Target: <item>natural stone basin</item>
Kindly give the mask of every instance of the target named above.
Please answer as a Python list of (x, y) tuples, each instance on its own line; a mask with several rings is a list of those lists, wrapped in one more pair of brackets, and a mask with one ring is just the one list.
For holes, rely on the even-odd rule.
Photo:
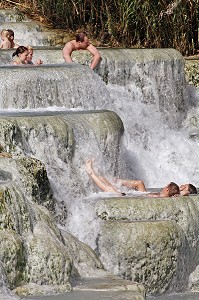
[[(199, 196), (191, 196), (187, 197), (167, 198), (157, 198), (137, 197), (100, 199), (96, 204), (96, 215), (103, 220), (101, 227), (101, 231), (98, 237), (97, 248), (99, 252), (99, 256), (106, 268), (114, 274), (140, 283), (144, 282), (146, 289), (148, 293), (161, 293), (167, 290), (180, 290), (188, 285), (189, 274), (193, 272), (198, 263), (197, 255), (199, 248)], [(192, 281), (196, 282), (197, 273), (195, 277)], [(192, 286), (189, 281), (189, 286)]]

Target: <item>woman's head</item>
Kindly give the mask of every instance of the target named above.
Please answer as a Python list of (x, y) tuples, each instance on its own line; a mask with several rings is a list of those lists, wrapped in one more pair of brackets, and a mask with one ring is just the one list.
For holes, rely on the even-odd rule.
[(4, 28), (1, 32), (1, 37), (3, 41), (6, 36), (9, 40), (10, 36), (9, 32), (5, 29)]
[(191, 194), (197, 194), (197, 188), (193, 185), (189, 183), (190, 184), (182, 184), (180, 187), (180, 194), (185, 196)]
[(12, 55), (12, 57), (16, 56), (21, 60), (19, 61), (23, 62), (27, 59), (28, 53), (28, 48), (24, 46), (19, 46), (16, 50)]
[(25, 47), (28, 49), (28, 55), (26, 60), (28, 64), (29, 63), (32, 62), (33, 52), (33, 47), (28, 45), (28, 46)]

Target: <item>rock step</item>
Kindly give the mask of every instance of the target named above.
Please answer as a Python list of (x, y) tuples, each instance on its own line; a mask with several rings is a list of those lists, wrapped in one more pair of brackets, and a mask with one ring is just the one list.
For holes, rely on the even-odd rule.
[(110, 296), (111, 299), (118, 299), (123, 300), (121, 299), (141, 300), (145, 299), (145, 289), (143, 285), (128, 280), (124, 280), (111, 274), (106, 275), (98, 278), (86, 278), (76, 279), (76, 281), (72, 283), (73, 289), (73, 291), (77, 292), (81, 291), (82, 292), (95, 292), (95, 296), (94, 299), (98, 299), (97, 297), (99, 294), (99, 299), (102, 299), (102, 295), (106, 296), (108, 300)]

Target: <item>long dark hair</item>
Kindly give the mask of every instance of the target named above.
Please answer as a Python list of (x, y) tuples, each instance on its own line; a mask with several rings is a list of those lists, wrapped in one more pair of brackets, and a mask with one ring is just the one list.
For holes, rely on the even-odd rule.
[(18, 55), (21, 54), (25, 52), (26, 51), (28, 51), (28, 48), (24, 46), (19, 46), (16, 50), (12, 55), (12, 57), (16, 56), (20, 56)]
[(192, 194), (197, 194), (197, 190), (195, 186), (189, 183), (188, 188), (188, 189), (191, 195)]

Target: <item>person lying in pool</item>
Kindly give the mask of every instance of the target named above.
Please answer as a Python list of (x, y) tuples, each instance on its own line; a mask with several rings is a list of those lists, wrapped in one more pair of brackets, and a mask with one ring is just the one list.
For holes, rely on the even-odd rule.
[(193, 185), (190, 183), (188, 184), (186, 184), (180, 185), (179, 189), (180, 187), (180, 195), (185, 196), (192, 194), (197, 194), (197, 188)]
[[(121, 181), (121, 185), (125, 186), (131, 189), (134, 189), (138, 191), (146, 192), (146, 189), (143, 181), (141, 180), (129, 180), (117, 179)], [(184, 184), (179, 186), (180, 194), (182, 196), (187, 196), (191, 194), (197, 194), (197, 190), (195, 186), (189, 183), (190, 184)]]
[[(125, 193), (120, 192), (114, 185), (105, 178), (96, 174), (92, 166), (92, 159), (91, 161), (90, 159), (86, 161), (86, 170), (89, 175), (96, 184), (102, 191), (115, 193), (124, 197)], [(180, 194), (180, 190), (179, 186), (175, 183), (171, 182), (163, 188), (159, 193), (149, 193), (148, 192), (147, 197), (168, 197), (177, 196)], [(146, 192), (146, 190), (144, 182), (140, 180), (127, 180), (117, 179), (120, 180), (121, 184), (131, 189), (138, 190), (136, 191)]]

